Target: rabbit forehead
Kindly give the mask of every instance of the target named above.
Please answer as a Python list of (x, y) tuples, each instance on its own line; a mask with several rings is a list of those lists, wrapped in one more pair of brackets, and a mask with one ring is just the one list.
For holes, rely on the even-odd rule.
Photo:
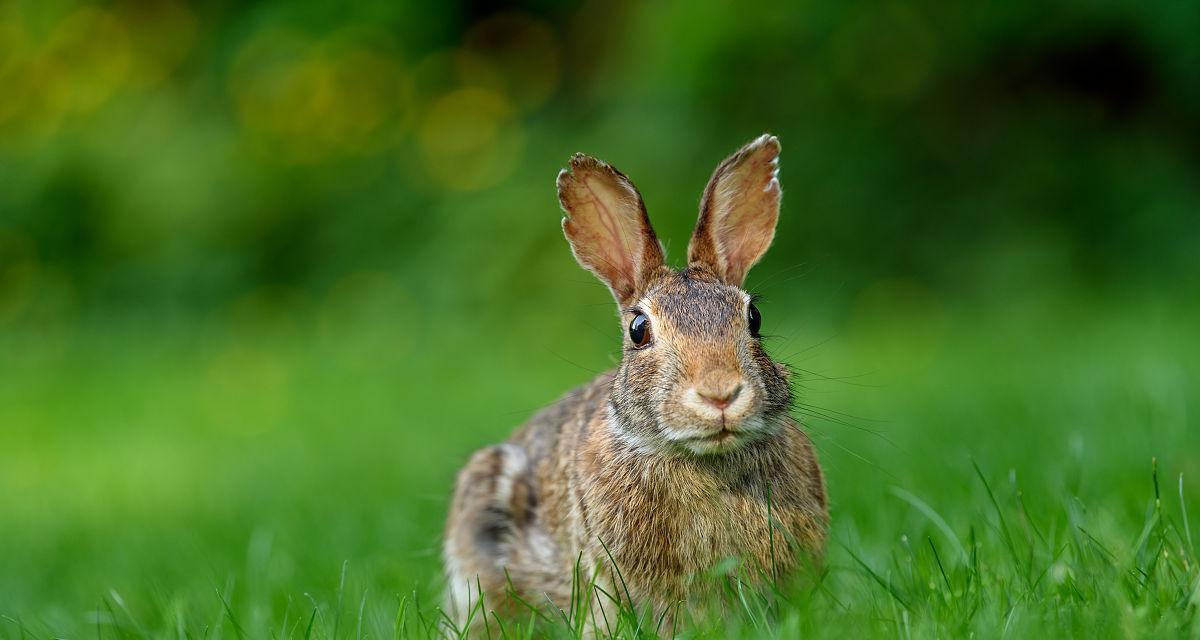
[(724, 335), (744, 322), (745, 309), (749, 302), (749, 296), (739, 288), (721, 282), (704, 274), (698, 274), (686, 271), (674, 272), (664, 278), (650, 291), (645, 300), (652, 313), (675, 327), (678, 332), (684, 335)]

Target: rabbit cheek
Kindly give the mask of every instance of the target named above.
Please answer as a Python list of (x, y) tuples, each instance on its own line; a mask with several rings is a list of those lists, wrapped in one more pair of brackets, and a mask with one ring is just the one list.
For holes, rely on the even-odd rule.
[(786, 413), (791, 407), (793, 400), (790, 381), (790, 372), (785, 365), (774, 362), (759, 345), (755, 345), (751, 356), (757, 370), (762, 390), (762, 412), (768, 419)]
[(611, 398), (611, 409), (623, 438), (638, 449), (653, 449), (661, 447), (662, 436), (659, 432), (661, 397), (661, 387), (658, 382), (663, 365), (661, 353), (653, 350), (647, 350), (627, 354), (621, 365)]

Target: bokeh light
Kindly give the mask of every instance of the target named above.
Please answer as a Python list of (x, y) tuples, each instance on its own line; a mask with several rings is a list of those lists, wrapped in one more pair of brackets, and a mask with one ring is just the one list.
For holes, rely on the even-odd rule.
[(316, 40), (302, 33), (282, 30), (268, 30), (257, 34), (239, 51), (232, 66), (229, 86), (241, 124), (251, 136), (260, 136), (288, 159), (297, 162), (314, 162), (338, 155), (354, 155), (380, 151), (395, 141), (396, 132), (386, 128), (404, 120), (411, 91), (406, 73), (397, 60), (382, 51), (356, 45), (354, 39), (337, 33), (326, 40)]
[[(993, 479), (998, 501), (1025, 496), (1029, 513), (1075, 532), (1082, 525), (1122, 556), (1135, 545), (1150, 503), (1149, 459), (1193, 509), (1200, 481), (1200, 370), (1200, 153), (1200, 14), (1190, 5), (903, 2), (742, 4), (718, 1), (537, 3), (501, 8), (481, 3), (297, 0), (202, 4), (185, 0), (0, 0), (0, 637), (300, 637), (315, 610), (313, 638), (348, 636), (351, 605), (363, 604), (363, 637), (391, 637), (398, 595), (438, 600), (438, 542), (455, 473), (473, 449), (502, 440), (516, 424), (621, 358), (611, 294), (571, 258), (553, 180), (575, 151), (615, 164), (639, 186), (671, 262), (682, 263), (703, 185), (720, 159), (766, 130), (780, 137), (783, 208), (773, 246), (746, 282), (761, 299), (766, 349), (794, 368), (798, 414), (823, 456), (834, 512), (827, 590), (845, 601), (823, 614), (878, 629), (897, 614), (848, 549), (898, 582), (943, 534), (888, 487), (900, 487), (936, 509), (990, 571), (1005, 557), (974, 463)], [(1063, 606), (1085, 575), (1067, 553), (1046, 563), (1048, 579), (1018, 606)], [(976, 615), (981, 627), (913, 628), (913, 636), (984, 635), (1013, 621), (1010, 636), (1035, 635), (1036, 615), (996, 616), (998, 598)], [(1104, 607), (1125, 635), (1171, 635), (1148, 625), (1168, 597)]]
[(428, 105), (419, 125), (417, 136), (423, 158), (431, 175), (450, 190), (474, 190), (494, 185), (516, 170), (523, 149), (524, 135), (517, 119), (517, 109), (505, 96), (483, 88), (469, 87), (456, 90), (441, 96)]

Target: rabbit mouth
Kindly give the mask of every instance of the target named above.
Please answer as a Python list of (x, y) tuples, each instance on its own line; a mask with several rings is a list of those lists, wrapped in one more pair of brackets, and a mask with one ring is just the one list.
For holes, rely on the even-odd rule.
[(741, 436), (738, 432), (725, 427), (722, 427), (717, 433), (689, 438), (686, 441), (694, 442), (720, 444), (727, 443)]
[(720, 431), (701, 436), (695, 436), (679, 439), (676, 444), (696, 455), (705, 455), (722, 454), (737, 448), (742, 444), (742, 433), (722, 428)]
[(668, 437), (675, 444), (698, 454), (706, 454), (721, 453), (735, 449), (762, 436), (764, 430), (762, 420), (752, 417), (742, 421), (731, 421), (723, 420), (718, 424), (708, 428), (694, 428), (676, 430)]
[(702, 455), (708, 455), (724, 453), (740, 447), (747, 439), (747, 432), (724, 427), (714, 433), (688, 437), (677, 440), (677, 444), (695, 454)]

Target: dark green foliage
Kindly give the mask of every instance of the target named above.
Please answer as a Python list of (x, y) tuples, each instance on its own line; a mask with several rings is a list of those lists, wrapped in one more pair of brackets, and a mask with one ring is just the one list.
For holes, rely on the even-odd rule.
[[(775, 7), (715, 2), (531, 4), (495, 15), (482, 4), (295, 1), (217, 4), (0, 2), (0, 638), (421, 638), (455, 634), (440, 610), (439, 538), (454, 474), (472, 450), (501, 439), (534, 410), (613, 364), (622, 334), (608, 292), (575, 264), (562, 237), (553, 176), (577, 150), (611, 161), (638, 183), (671, 262), (679, 267), (704, 183), (719, 160), (764, 130), (780, 136), (783, 208), (774, 248), (748, 278), (769, 350), (794, 368), (798, 416), (816, 440), (827, 475), (833, 520), (825, 569), (796, 583), (749, 589), (732, 563), (716, 568), (724, 606), (674, 620), (687, 637), (1200, 637), (1195, 503), (1200, 490), (1200, 259), (1200, 82), (1200, 15), (1190, 3), (786, 3)], [(583, 637), (593, 626), (625, 638), (665, 631), (635, 603), (608, 620), (584, 619), (592, 585), (582, 581), (566, 610), (485, 622), (488, 638)]]

